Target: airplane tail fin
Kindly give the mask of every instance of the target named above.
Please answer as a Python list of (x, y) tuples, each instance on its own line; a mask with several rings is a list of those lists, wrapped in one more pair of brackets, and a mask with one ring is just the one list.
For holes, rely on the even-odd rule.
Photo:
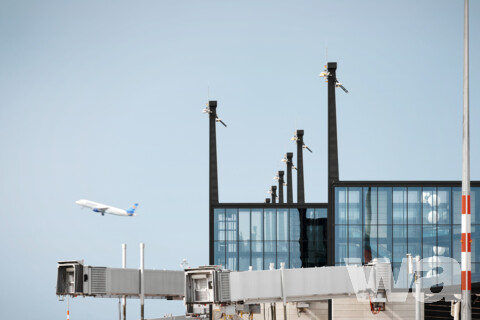
[(130, 215), (133, 215), (135, 211), (139, 204), (138, 203), (134, 203), (136, 204), (132, 204), (134, 205), (130, 207), (125, 211)]

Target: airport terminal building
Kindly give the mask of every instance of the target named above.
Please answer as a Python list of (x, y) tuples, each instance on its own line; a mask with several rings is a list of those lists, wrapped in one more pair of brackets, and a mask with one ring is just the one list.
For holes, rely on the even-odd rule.
[[(273, 188), (271, 201), (263, 203), (219, 203), (215, 122), (217, 101), (209, 101), (210, 119), (209, 236), (209, 264), (221, 265), (230, 270), (265, 270), (273, 267), (278, 269), (283, 262), (286, 268), (300, 268), (345, 265), (345, 257), (366, 264), (377, 258), (385, 258), (391, 262), (394, 279), (398, 278), (401, 263), (408, 253), (422, 258), (443, 256), (461, 261), (461, 181), (340, 181), (339, 175), (336, 117), (335, 81), (328, 82), (328, 203), (305, 203), (303, 184), (303, 130), (297, 130), (297, 202), (293, 200), (292, 160), (293, 154), (286, 154), (286, 202), (283, 198), (283, 172), (279, 172), (279, 188)], [(476, 245), (480, 240), (480, 182), (472, 181), (471, 186), (472, 256), (472, 292), (477, 294), (480, 281), (480, 246)], [(317, 314), (319, 319), (345, 318), (356, 317), (363, 308), (352, 309), (353, 299), (345, 312), (341, 307), (347, 304), (335, 304), (330, 301), (325, 311)], [(440, 302), (432, 305), (425, 304), (425, 319), (440, 319), (447, 310)], [(336, 80), (337, 63), (328, 63), (328, 73)], [(472, 318), (480, 317), (478, 307), (472, 298)], [(412, 284), (399, 281), (395, 286), (405, 288)], [(429, 277), (436, 277), (435, 271), (430, 271)], [(390, 318), (399, 318), (393, 312)], [(448, 302), (448, 317), (450, 311)]]
[[(57, 267), (57, 296), (84, 296), (123, 299), (123, 319), (126, 319), (126, 298), (140, 298), (141, 319), (144, 319), (144, 298), (183, 300), (187, 310), (181, 319), (244, 320), (244, 314), (251, 320), (294, 320), (369, 319), (452, 319), (452, 314), (459, 314), (461, 242), (461, 181), (343, 181), (339, 179), (335, 94), (337, 63), (328, 63), (326, 73), (328, 78), (328, 203), (305, 203), (303, 150), (308, 148), (303, 141), (304, 130), (295, 131), (296, 160), (291, 152), (285, 155), (286, 170), (277, 172), (278, 184), (271, 187), (271, 197), (260, 203), (223, 203), (219, 201), (216, 138), (217, 102), (212, 100), (204, 111), (209, 114), (209, 265), (195, 268), (183, 266), (184, 270), (145, 269), (142, 242), (140, 269), (126, 268), (126, 247), (123, 246), (123, 268), (111, 268), (86, 265), (82, 260), (59, 261)], [(471, 182), (471, 205), (472, 319), (480, 319), (480, 224), (480, 181)], [(405, 263), (407, 254), (419, 258), (415, 266)], [(293, 169), (296, 169), (296, 200), (293, 196)]]

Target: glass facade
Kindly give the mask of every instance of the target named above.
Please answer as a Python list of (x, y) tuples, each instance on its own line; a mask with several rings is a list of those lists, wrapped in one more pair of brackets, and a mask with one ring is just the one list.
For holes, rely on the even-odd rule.
[[(398, 274), (402, 260), (407, 253), (424, 258), (440, 256), (452, 258), (460, 262), (461, 250), (460, 246), (461, 226), (461, 187), (408, 187), (404, 186), (388, 187), (362, 186), (364, 187), (335, 187), (335, 265), (345, 265), (345, 258), (355, 258), (367, 263), (376, 258), (388, 258), (392, 263), (394, 275)], [(480, 210), (480, 188), (474, 186), (471, 190), (472, 252), (472, 272), (480, 269)]]
[(327, 209), (325, 204), (325, 208), (283, 208), (279, 207), (259, 208), (214, 208), (214, 260), (216, 265), (222, 265), (231, 270), (248, 270), (250, 265), (255, 270), (267, 270), (272, 262), (277, 269), (283, 261), (286, 268), (314, 267), (326, 265), (327, 257), (326, 234)]

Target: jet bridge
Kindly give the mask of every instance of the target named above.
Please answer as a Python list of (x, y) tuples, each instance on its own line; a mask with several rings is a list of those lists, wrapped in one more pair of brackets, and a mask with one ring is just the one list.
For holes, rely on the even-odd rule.
[[(187, 269), (183, 271), (153, 270), (144, 270), (144, 281), (142, 281), (140, 269), (97, 267), (84, 265), (82, 261), (64, 261), (58, 263), (57, 284), (56, 295), (89, 296), (107, 298), (131, 297), (132, 298), (141, 297), (143, 291), (145, 298), (176, 300), (185, 299), (186, 313), (187, 317), (208, 317), (210, 305), (220, 306), (224, 314), (247, 313), (260, 313), (260, 303), (269, 303), (282, 302), (285, 306), (287, 302), (304, 302), (346, 298), (356, 294), (370, 299), (376, 310), (385, 310), (386, 293), (391, 287), (392, 276), (390, 262), (380, 262), (364, 266), (358, 265), (311, 268), (233, 272), (218, 266), (207, 266)], [(142, 291), (140, 283), (146, 283)]]
[[(83, 260), (77, 261), (66, 261), (58, 262), (57, 273), (57, 283), (56, 294), (59, 296), (71, 295), (72, 296), (89, 296), (105, 298), (134, 297), (140, 297), (141, 291), (141, 274), (139, 269), (115, 268), (87, 266), (83, 264)], [(144, 292), (145, 298), (176, 300), (182, 300), (184, 295), (184, 271), (156, 270), (144, 269)]]
[(200, 316), (209, 309), (201, 306), (212, 304), (225, 306), (233, 312), (243, 312), (261, 309), (255, 305), (262, 303), (286, 302), (302, 302), (344, 298), (357, 294), (372, 298), (372, 302), (380, 309), (384, 309), (386, 289), (391, 289), (391, 278), (390, 263), (378, 262), (374, 265), (360, 266), (341, 266), (316, 268), (286, 269), (255, 271), (233, 272), (213, 266), (200, 267), (186, 270), (185, 291), (185, 302), (187, 310), (187, 316), (196, 317)]

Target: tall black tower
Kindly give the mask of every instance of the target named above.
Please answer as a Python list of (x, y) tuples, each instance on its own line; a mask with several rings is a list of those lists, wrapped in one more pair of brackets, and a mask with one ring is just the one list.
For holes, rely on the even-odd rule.
[(300, 203), (304, 203), (305, 201), (304, 188), (304, 177), (303, 154), (303, 149), (304, 141), (303, 143), (304, 130), (296, 130), (296, 134), (297, 140), (296, 139), (297, 147), (297, 202)]
[(292, 165), (293, 153), (290, 153), (290, 152), (286, 154), (287, 162), (286, 161), (287, 169), (287, 203), (293, 203), (293, 188), (292, 169)]
[(216, 111), (217, 105), (217, 101), (208, 101), (209, 117), (209, 241), (210, 245), (209, 252), (209, 264), (214, 266), (214, 250), (213, 246), (214, 242), (214, 205), (218, 204), (219, 200), (218, 189), (218, 177), (217, 160), (216, 137), (216, 120), (217, 116)]
[(278, 171), (278, 187), (279, 203), (284, 203), (284, 191), (283, 193), (284, 185), (284, 171)]

